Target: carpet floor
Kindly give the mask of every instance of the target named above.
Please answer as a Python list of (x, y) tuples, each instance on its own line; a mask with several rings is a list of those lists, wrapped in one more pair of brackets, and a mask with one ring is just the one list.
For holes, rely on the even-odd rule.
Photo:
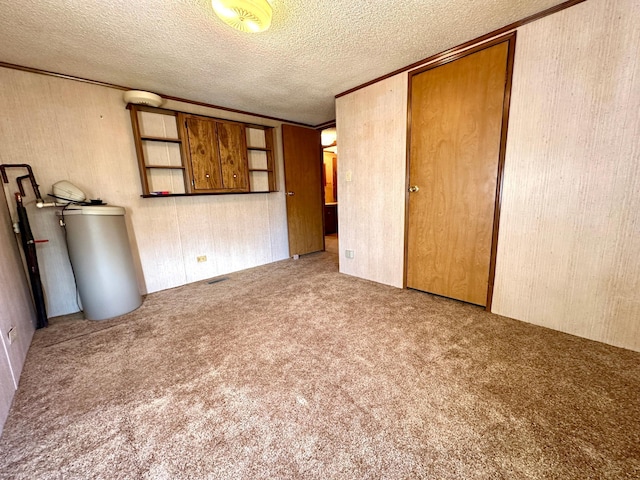
[(325, 235), (325, 250), (326, 252), (333, 253), (337, 255), (339, 254), (339, 244), (338, 235), (336, 234)]
[(339, 274), (335, 254), (319, 253), (227, 275), (226, 280), (210, 283), (206, 281), (148, 295), (141, 309), (116, 319), (96, 323), (72, 317), (55, 319), (50, 327), (36, 332), (0, 445), (0, 477), (23, 479), (379, 479), (640, 479), (640, 354), (486, 313), (481, 308), (411, 290), (402, 290)]

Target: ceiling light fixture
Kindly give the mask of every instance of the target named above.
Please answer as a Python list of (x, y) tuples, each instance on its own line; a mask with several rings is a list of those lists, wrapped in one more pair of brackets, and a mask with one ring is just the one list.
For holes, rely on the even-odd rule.
[(267, 30), (271, 24), (272, 10), (270, 3), (266, 0), (212, 0), (212, 5), (215, 12), (225, 23), (241, 31), (255, 33)]

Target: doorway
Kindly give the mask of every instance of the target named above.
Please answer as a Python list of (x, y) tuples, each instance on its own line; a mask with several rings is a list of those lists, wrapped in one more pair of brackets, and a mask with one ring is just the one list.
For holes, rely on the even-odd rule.
[(325, 251), (336, 254), (336, 256), (339, 252), (338, 225), (338, 182), (337, 170), (338, 166), (337, 151), (337, 139), (336, 130), (335, 126), (321, 131), (321, 141), (323, 149), (323, 178), (322, 178), (324, 197), (324, 206), (323, 204), (324, 219)]
[(412, 288), (490, 308), (492, 293), (499, 216), (500, 192), (504, 156), (515, 39), (515, 34), (510, 34), (435, 65), (430, 66), (410, 74), (410, 132), (406, 259), (406, 287)]

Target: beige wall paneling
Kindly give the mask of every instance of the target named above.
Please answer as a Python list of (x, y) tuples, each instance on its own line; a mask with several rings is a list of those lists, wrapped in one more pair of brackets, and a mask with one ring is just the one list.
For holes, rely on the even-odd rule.
[(274, 129), (274, 147), (277, 160), (275, 166), (278, 192), (269, 193), (267, 197), (271, 240), (271, 253), (273, 259), (279, 259), (290, 258), (288, 243), (288, 232), (286, 208), (286, 198), (283, 190), (284, 184), (284, 170), (282, 162), (283, 156), (282, 134), (281, 127), (279, 126)]
[(265, 131), (261, 129), (251, 128), (246, 128), (247, 140), (247, 146), (255, 148), (266, 148)]
[(15, 392), (16, 388), (8, 359), (7, 353), (5, 349), (7, 346), (3, 336), (2, 340), (0, 342), (0, 436), (2, 433), (3, 427), (9, 412)]
[[(261, 191), (264, 192), (269, 192), (269, 176), (267, 171), (251, 171), (249, 173), (251, 192), (257, 192)], [(267, 153), (265, 151), (251, 150), (248, 153), (248, 161), (249, 169), (262, 169), (266, 170), (268, 167)], [(264, 144), (264, 131), (260, 131), (263, 133), (263, 139), (262, 143)], [(249, 131), (254, 129), (248, 129)]]
[(248, 154), (249, 169), (268, 169), (267, 153), (263, 151), (249, 151)]
[(140, 133), (143, 136), (153, 136), (163, 138), (171, 138), (178, 139), (177, 118), (178, 117), (149, 112), (140, 111), (138, 114)]
[[(167, 191), (171, 193), (180, 194), (185, 193), (184, 174), (182, 170), (158, 169), (150, 169), (148, 173), (149, 191)], [(168, 146), (161, 146), (157, 145), (152, 147), (148, 150), (153, 150), (159, 148), (168, 149)], [(177, 151), (179, 149), (179, 145), (175, 144), (174, 147)], [(148, 158), (154, 158), (151, 154)]]
[[(640, 257), (639, 132), (640, 63), (638, 59), (640, 5), (637, 0), (591, 0), (519, 28), (518, 32), (498, 248), (496, 277), (492, 312), (635, 350), (640, 350)], [(400, 74), (336, 99), (338, 136), (341, 149), (339, 218), (341, 235), (340, 272), (398, 286), (402, 285), (401, 249), (403, 229), (404, 184), (395, 180), (394, 174), (404, 174), (406, 131), (406, 90), (399, 96), (390, 85), (391, 81), (404, 88), (407, 76)], [(344, 259), (344, 249), (355, 249), (354, 260)], [(378, 164), (378, 150), (385, 151), (385, 164)], [(353, 182), (344, 181), (349, 170), (353, 176)], [(392, 128), (375, 128), (385, 123)]]
[[(138, 195), (136, 199), (132, 199), (131, 220), (134, 231), (147, 292), (154, 292), (186, 284), (186, 274), (183, 259), (183, 251), (180, 228), (176, 204), (181, 200), (173, 197), (165, 198), (142, 199)], [(137, 196), (141, 191), (139, 183), (135, 191)]]
[[(216, 223), (221, 219), (214, 219), (211, 215), (210, 206), (205, 197), (196, 196), (180, 199), (176, 203), (177, 222), (180, 233), (182, 250), (182, 257), (181, 261), (185, 270), (185, 283), (213, 277), (220, 273), (218, 264), (224, 262), (217, 258), (216, 237), (225, 234), (217, 230)], [(197, 256), (206, 256), (208, 261), (198, 263)]]
[[(18, 246), (12, 227), (12, 222), (5, 197), (0, 198), (0, 434), (8, 413), (35, 327), (35, 315), (30, 292)], [(13, 344), (9, 344), (7, 335), (11, 326), (17, 330), (18, 336)]]
[[(271, 262), (268, 207), (260, 195), (234, 196), (225, 197), (223, 202), (213, 205), (212, 217), (217, 219), (217, 224), (213, 227), (223, 234), (216, 237), (216, 248), (218, 257), (231, 259), (226, 264), (220, 268), (220, 273), (227, 273)], [(253, 233), (247, 236), (248, 231)]]
[(640, 351), (640, 129), (640, 54), (640, 3), (636, 0), (591, 0), (520, 28), (518, 32), (510, 121), (505, 170), (493, 311), (503, 315), (623, 347)]
[[(69, 180), (85, 191), (90, 198), (101, 198), (110, 204), (125, 206), (130, 239), (136, 261), (141, 292), (152, 292), (181, 285), (194, 279), (206, 278), (209, 273), (226, 272), (288, 258), (285, 200), (279, 193), (236, 196), (231, 201), (227, 196), (179, 197), (142, 199), (139, 175), (129, 112), (125, 107), (120, 90), (0, 67), (0, 109), (4, 112), (0, 119), (0, 139), (3, 145), (1, 163), (31, 163), (44, 195), (51, 191), (52, 184), (60, 180)], [(36, 238), (47, 238), (51, 241), (38, 247), (49, 317), (77, 311), (75, 289), (64, 244), (64, 239), (53, 209), (38, 210), (30, 204), (29, 213)], [(282, 154), (280, 122), (168, 100), (166, 108), (232, 120), (276, 127), (276, 171), (281, 186)], [(164, 146), (157, 151), (159, 161), (174, 162), (175, 152)], [(207, 261), (194, 268), (192, 261), (204, 248), (213, 252)], [(247, 244), (241, 247), (233, 244), (247, 237), (253, 252), (246, 253)], [(193, 237), (202, 233), (214, 237), (194, 242)], [(219, 218), (237, 222), (232, 226), (220, 225)], [(176, 188), (176, 179), (165, 178), (166, 184)], [(8, 196), (16, 189), (11, 186), (7, 190)]]
[(249, 173), (251, 192), (269, 192), (269, 181), (268, 172), (262, 172), (258, 171), (256, 172), (251, 172)]
[[(146, 165), (182, 167), (180, 144), (176, 143), (149, 141), (142, 141), (142, 144)], [(164, 138), (178, 138), (176, 117), (145, 112), (139, 112), (138, 116), (141, 135), (146, 136), (154, 136)], [(148, 169), (149, 191), (168, 191), (172, 193), (185, 193), (185, 174), (184, 170)]]
[[(407, 110), (407, 73), (405, 72), (342, 97), (336, 99), (337, 136), (340, 149), (340, 162), (338, 183), (339, 201), (338, 212), (340, 239), (340, 272), (398, 287), (403, 286), (406, 149)], [(352, 260), (345, 257), (345, 249), (354, 250), (355, 255)], [(346, 180), (350, 174), (351, 181)]]
[[(226, 195), (219, 197), (216, 202), (208, 202), (206, 198), (201, 196), (187, 198), (177, 203), (178, 218), (183, 250), (183, 261), (185, 268), (186, 282), (188, 283), (271, 262), (271, 249), (269, 237), (268, 206), (258, 195)], [(197, 256), (207, 256), (207, 262), (197, 262)], [(250, 236), (245, 232), (255, 230)]]

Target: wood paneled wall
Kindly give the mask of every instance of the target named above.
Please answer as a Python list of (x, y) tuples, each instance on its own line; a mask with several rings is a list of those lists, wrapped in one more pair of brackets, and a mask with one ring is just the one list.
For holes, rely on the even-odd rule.
[[(60, 180), (69, 180), (85, 191), (90, 198), (100, 198), (107, 203), (126, 207), (130, 239), (136, 261), (141, 292), (152, 292), (287, 258), (288, 247), (285, 200), (283, 193), (142, 199), (140, 182), (129, 114), (122, 99), (121, 90), (0, 67), (0, 107), (1, 163), (31, 163), (44, 195), (51, 192), (51, 185)], [(35, 237), (49, 239), (49, 243), (39, 245), (38, 249), (47, 297), (48, 315), (55, 316), (76, 311), (75, 289), (62, 234), (53, 209), (38, 210), (31, 204), (29, 211)], [(167, 101), (165, 108), (276, 127), (276, 141), (278, 185), (284, 186), (280, 122), (173, 101)], [(15, 189), (13, 181), (4, 191), (10, 196)], [(207, 255), (207, 262), (197, 263), (196, 256)]]
[(509, 133), (505, 166), (502, 209), (493, 308), (495, 313), (631, 349), (640, 350), (640, 114), (640, 3), (636, 0), (591, 0), (523, 27), (518, 32)]
[[(590, 0), (519, 28), (515, 63), (493, 307), (495, 313), (626, 348), (640, 350), (640, 115), (640, 3), (636, 0)], [(405, 72), (336, 99), (340, 170), (340, 267), (342, 272), (401, 287), (404, 222), (407, 78)], [(344, 249), (355, 249), (354, 260), (344, 258)], [(353, 183), (345, 182), (345, 173), (353, 170)]]
[[(7, 203), (4, 196), (0, 195), (0, 434), (9, 411), (35, 327), (35, 315), (25, 272), (15, 237), (13, 233), (12, 224)], [(13, 344), (9, 344), (7, 333), (12, 326), (17, 330), (18, 336)]]
[[(407, 74), (403, 73), (336, 100), (337, 114), (337, 135), (339, 147), (338, 194), (340, 253), (340, 272), (399, 287), (403, 285), (405, 201), (406, 138), (407, 122)], [(354, 258), (345, 258), (345, 249), (354, 250)]]

